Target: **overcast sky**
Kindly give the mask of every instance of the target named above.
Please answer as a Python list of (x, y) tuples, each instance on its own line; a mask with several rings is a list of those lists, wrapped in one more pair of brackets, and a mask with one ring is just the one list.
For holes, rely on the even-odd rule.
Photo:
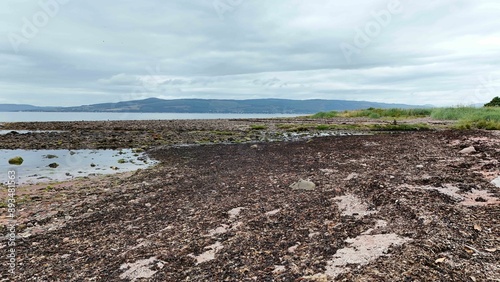
[(427, 1), (357, 0), (343, 1), (321, 0), (286, 0), (282, 1), (246, 0), (123, 0), (117, 1), (77, 0), (1, 0), (0, 6), (0, 103), (18, 103), (40, 105), (69, 106), (157, 97), (169, 99), (182, 98), (218, 98), (241, 99), (266, 98), (363, 100), (394, 103), (448, 105), (483, 103), (500, 94), (500, 0), (433, 0)]

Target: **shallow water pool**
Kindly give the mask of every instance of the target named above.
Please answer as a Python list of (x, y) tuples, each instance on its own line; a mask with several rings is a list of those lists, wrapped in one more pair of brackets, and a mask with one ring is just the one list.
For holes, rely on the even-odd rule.
[[(8, 180), (8, 171), (12, 169), (16, 170), (18, 178), (18, 184), (24, 184), (57, 181), (70, 180), (76, 177), (92, 176), (102, 174), (110, 174), (120, 172), (126, 172), (148, 167), (158, 162), (150, 159), (145, 153), (138, 153), (132, 149), (124, 149), (122, 150), (0, 150), (0, 179), (2, 183), (6, 184)], [(8, 164), (9, 159), (18, 156), (22, 157), (24, 161), (21, 166)]]

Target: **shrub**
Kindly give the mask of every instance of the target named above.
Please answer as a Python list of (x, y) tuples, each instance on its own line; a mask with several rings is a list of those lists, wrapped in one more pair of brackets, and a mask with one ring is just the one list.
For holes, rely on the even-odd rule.
[(500, 97), (496, 96), (498, 97), (493, 98), (490, 102), (484, 105), (486, 107), (500, 107)]

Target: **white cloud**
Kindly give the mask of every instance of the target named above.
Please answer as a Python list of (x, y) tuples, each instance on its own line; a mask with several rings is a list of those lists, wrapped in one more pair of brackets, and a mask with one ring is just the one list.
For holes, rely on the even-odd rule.
[(229, 10), (220, 18), (211, 0), (173, 1), (152, 0), (143, 2), (128, 0), (118, 2), (88, 1), (68, 1), (33, 38), (20, 44), (18, 53), (13, 50), (8, 37), (11, 33), (23, 34), (23, 18), (31, 19), (41, 8), (37, 1), (8, 0), (0, 2), (0, 34), (5, 39), (0, 41), (0, 101), (44, 105), (76, 105), (89, 103), (89, 96), (95, 103), (152, 97), (185, 98), (292, 98), (297, 99), (318, 98), (364, 100), (418, 104), (452, 105), (468, 100), (480, 103), (488, 101), (498, 93), (500, 79), (477, 79), (496, 75), (500, 61), (500, 37), (497, 18), (500, 7), (494, 0), (436, 0), (420, 2), (401, 0), (402, 14), (392, 14), (390, 19), (359, 53), (353, 53), (349, 64), (339, 47), (341, 43), (354, 44), (357, 32), (377, 22), (373, 14), (383, 13), (394, 0), (312, 1), (245, 1)]

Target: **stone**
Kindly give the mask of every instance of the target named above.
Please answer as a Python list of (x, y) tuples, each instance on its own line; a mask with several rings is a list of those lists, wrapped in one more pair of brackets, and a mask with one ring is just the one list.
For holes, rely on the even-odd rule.
[(359, 174), (357, 173), (351, 173), (344, 179), (347, 181), (358, 178)]
[(491, 181), (491, 183), (497, 187), (498, 188), (500, 188), (500, 177), (497, 177), (497, 178)]
[(476, 150), (474, 146), (470, 146), (470, 147), (465, 148), (460, 151), (459, 153), (464, 154), (469, 154), (475, 152), (476, 152)]
[(15, 157), (8, 160), (9, 164), (14, 165), (21, 165), (23, 162), (24, 161), (22, 157), (18, 156)]
[(56, 168), (60, 165), (56, 163), (52, 163), (48, 165), (48, 167), (52, 168)]
[(315, 190), (316, 186), (313, 182), (301, 179), (297, 182), (293, 183), (293, 184), (289, 186), (294, 190), (304, 190), (308, 191)]

